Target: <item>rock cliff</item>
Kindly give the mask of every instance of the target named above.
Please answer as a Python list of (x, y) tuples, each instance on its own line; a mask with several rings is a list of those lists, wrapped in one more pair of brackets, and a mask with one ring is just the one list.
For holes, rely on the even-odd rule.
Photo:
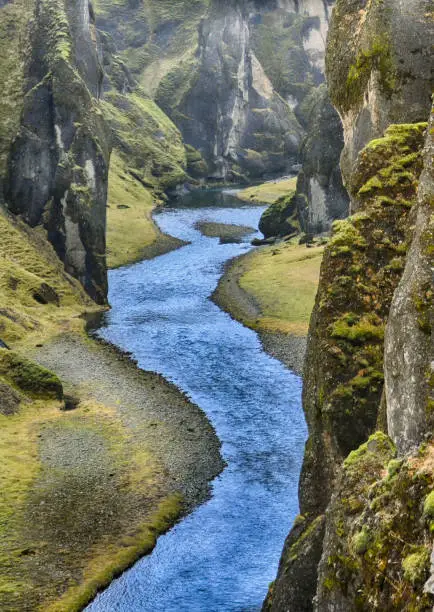
[[(91, 297), (99, 303), (105, 303), (107, 290), (105, 255), (105, 232), (107, 181), (110, 147), (108, 133), (98, 103), (102, 79), (98, 40), (91, 6), (83, 0), (62, 3), (51, 0), (38, 0), (31, 5), (7, 4), (1, 8), (3, 27), (15, 16), (19, 18), (2, 42), (2, 46), (12, 46), (16, 54), (11, 76), (15, 83), (10, 83), (5, 105), (10, 105), (2, 122), (2, 179), (4, 200), (11, 211), (22, 216), (31, 226), (42, 224), (47, 231), (48, 237), (68, 272), (79, 279)], [(28, 44), (24, 46), (19, 43), (28, 37)]]
[(349, 196), (343, 185), (340, 167), (340, 158), (344, 143), (342, 125), (339, 116), (330, 101), (326, 85), (322, 85), (311, 93), (302, 105), (304, 111), (307, 134), (302, 144), (300, 154), (300, 162), (302, 167), (298, 176), (297, 188), (294, 203), (301, 230), (308, 234), (316, 234), (329, 231), (334, 220), (348, 217), (349, 207)]
[(330, 28), (326, 64), (326, 70), (332, 102), (341, 116), (344, 128), (345, 147), (342, 159), (342, 170), (346, 184), (351, 178), (352, 168), (359, 152), (370, 140), (381, 135), (390, 123), (425, 121), (430, 103), (433, 85), (432, 64), (432, 41), (434, 34), (434, 23), (432, 17), (432, 3), (428, 0), (397, 1), (393, 0), (337, 0)]
[(245, 177), (257, 177), (269, 173), (286, 172), (298, 158), (298, 150), (304, 131), (297, 116), (300, 103), (323, 79), (325, 36), (328, 24), (330, 1), (278, 2), (274, 0), (227, 2), (201, 0), (117, 5), (106, 0), (97, 4), (97, 25), (111, 36), (119, 51), (119, 57), (127, 65), (135, 79), (154, 99), (179, 128), (187, 145), (188, 169), (191, 176), (222, 180), (239, 180)]
[(331, 98), (343, 119), (345, 139), (342, 170), (351, 199), (351, 218), (334, 223), (331, 241), (325, 252), (318, 295), (310, 327), (303, 396), (309, 432), (299, 490), (301, 512), (285, 544), (277, 578), (263, 607), (268, 610), (314, 610), (321, 611), (431, 609), (434, 602), (430, 570), (432, 502), (432, 320), (432, 269), (433, 128), (425, 125), (431, 107), (432, 63), (428, 50), (432, 39), (432, 20), (424, 3), (354, 2), (338, 0), (333, 16), (327, 55), (327, 69)]

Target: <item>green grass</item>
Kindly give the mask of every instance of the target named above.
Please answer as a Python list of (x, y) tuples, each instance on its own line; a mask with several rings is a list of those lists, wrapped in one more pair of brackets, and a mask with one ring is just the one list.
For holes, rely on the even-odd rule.
[(277, 331), (299, 335), (307, 334), (311, 314), (314, 304), (318, 284), (323, 251), (323, 247), (316, 247), (309, 249), (303, 246), (284, 243), (277, 246), (272, 246), (256, 251), (247, 261), (247, 270), (239, 280), (240, 287), (250, 295), (258, 305), (261, 312), (261, 316), (255, 325), (257, 329), (265, 331)]
[(136, 261), (140, 258), (144, 248), (154, 243), (160, 233), (152, 219), (152, 212), (155, 206), (152, 191), (146, 188), (128, 172), (125, 164), (115, 151), (112, 155), (109, 174), (108, 206), (107, 217), (107, 262), (109, 268), (115, 268)]
[(52, 372), (42, 367), (12, 351), (5, 349), (0, 349), (0, 376), (4, 377), (8, 382), (32, 397), (37, 397), (60, 400), (63, 396), (63, 391), (62, 384), (58, 377)]
[(236, 193), (238, 199), (256, 204), (273, 204), (280, 198), (287, 195), (296, 189), (297, 177), (292, 178), (279, 181), (278, 180), (265, 183), (261, 185), (250, 187)]
[[(2, 494), (0, 501), (0, 607), (4, 609), (23, 609), (24, 605), (31, 605), (33, 609), (68, 612), (81, 609), (97, 592), (154, 546), (158, 535), (166, 530), (180, 514), (182, 500), (179, 494), (165, 492), (165, 476), (159, 462), (139, 439), (126, 429), (117, 411), (90, 400), (84, 401), (72, 412), (60, 412), (58, 402), (53, 400), (35, 401), (25, 399), (18, 414), (10, 416), (0, 415), (0, 460), (2, 464), (0, 479)], [(51, 450), (50, 441), (61, 439), (63, 458)], [(90, 477), (86, 466), (97, 461)], [(79, 454), (73, 447), (78, 444), (80, 449)], [(41, 457), (41, 437), (44, 451)]]
[[(12, 347), (33, 345), (60, 331), (83, 329), (83, 320), (78, 316), (86, 310), (96, 310), (95, 305), (85, 294), (78, 282), (65, 274), (63, 265), (57, 257), (52, 247), (47, 241), (41, 228), (33, 230), (15, 219), (0, 207), (0, 305), (0, 338)], [(58, 303), (42, 304), (35, 298), (43, 282), (55, 291), (58, 297)]]

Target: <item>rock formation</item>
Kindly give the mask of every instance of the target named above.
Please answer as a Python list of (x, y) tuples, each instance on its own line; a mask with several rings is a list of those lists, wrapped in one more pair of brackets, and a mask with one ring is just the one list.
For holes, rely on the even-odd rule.
[(43, 224), (56, 251), (67, 271), (80, 280), (89, 295), (99, 303), (105, 303), (107, 291), (105, 256), (105, 213), (108, 167), (110, 148), (107, 130), (98, 105), (102, 76), (97, 35), (90, 5), (82, 0), (64, 5), (50, 0), (38, 0), (28, 21), (24, 20), (22, 29), (16, 36), (29, 34), (29, 44), (24, 54), (24, 67), (22, 82), (21, 114), (17, 133), (11, 133), (8, 149), (8, 169), (4, 183), (4, 197), (10, 210), (21, 215), (32, 226)]
[(300, 515), (284, 547), (277, 579), (263, 608), (269, 610), (317, 610), (321, 611), (431, 609), (433, 604), (431, 581), (424, 585), (429, 575), (432, 543), (429, 528), (434, 515), (432, 463), (432, 297), (433, 242), (432, 223), (433, 174), (432, 123), (426, 127), (433, 83), (428, 74), (433, 65), (427, 50), (432, 40), (432, 25), (424, 3), (356, 2), (338, 0), (333, 18), (327, 58), (330, 95), (344, 121), (345, 143), (342, 168), (351, 199), (352, 218), (337, 222), (325, 254), (317, 300), (310, 327), (303, 397), (309, 432), (300, 484)]
[(329, 98), (326, 86), (323, 85), (313, 91), (303, 104), (307, 134), (301, 146), (300, 157), (301, 169), (298, 177), (297, 188), (294, 202), (302, 231), (308, 234), (316, 234), (329, 231), (333, 221), (347, 217), (349, 210), (349, 199), (348, 194), (343, 185), (340, 167), (340, 158), (343, 147), (343, 138), (341, 121)]
[(285, 173), (298, 159), (298, 151), (304, 130), (296, 116), (301, 102), (323, 79), (325, 36), (328, 25), (330, 1), (278, 2), (274, 0), (259, 2), (244, 0), (238, 2), (194, 1), (177, 0), (170, 3), (137, 4), (120, 7), (109, 2), (100, 3), (97, 18), (98, 26), (111, 37), (119, 52), (119, 58), (127, 64), (134, 78), (168, 115), (180, 130), (186, 143), (190, 172), (193, 176), (219, 180), (240, 180), (244, 177), (258, 177), (268, 173)]
[(432, 41), (434, 34), (431, 3), (426, 0), (410, 0), (406, 2), (391, 0), (367, 2), (363, 0), (337, 0), (329, 34), (326, 69), (332, 102), (341, 116), (344, 128), (345, 146), (342, 161), (342, 170), (345, 184), (351, 180), (351, 170), (360, 150), (371, 140), (381, 135), (391, 123), (426, 121), (432, 90)]

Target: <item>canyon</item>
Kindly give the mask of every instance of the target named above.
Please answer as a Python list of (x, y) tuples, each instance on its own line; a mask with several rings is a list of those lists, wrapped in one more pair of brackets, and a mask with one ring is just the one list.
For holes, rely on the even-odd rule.
[[(285, 394), (272, 402), (284, 430), (274, 434), (282, 463), (286, 452), (296, 467), (288, 478), (294, 486), (304, 421), (293, 375), (266, 352), (304, 376), (302, 403), (308, 434), (299, 484), (299, 516), (295, 488), (278, 513), (293, 525), (262, 609), (271, 611), (430, 610), (434, 604), (432, 531), (434, 523), (433, 434), (433, 60), (434, 18), (430, 0), (160, 0), (94, 0), (0, 0), (0, 73), (4, 91), (0, 103), (0, 382), (4, 500), (1, 504), (0, 607), (6, 610), (78, 610), (155, 545), (158, 536), (210, 498), (212, 481), (223, 471), (227, 448), (217, 438), (225, 430), (212, 408), (204, 414), (201, 395), (154, 361), (158, 346), (144, 360), (144, 373), (130, 358), (131, 347), (113, 332), (117, 349), (88, 337), (93, 320), (116, 320), (141, 283), (128, 266), (141, 261), (156, 271), (145, 287), (161, 290), (161, 280), (199, 245), (208, 245), (218, 263), (223, 250), (242, 258), (213, 271), (213, 299), (251, 330), (241, 327), (210, 303), (214, 316), (252, 346), (288, 392), (287, 399), (298, 425), (294, 442), (285, 415)], [(286, 193), (274, 195), (262, 217), (250, 191), (245, 204), (224, 191), (282, 178), (296, 177)], [(197, 227), (177, 231), (176, 203), (184, 202)], [(259, 226), (268, 244), (248, 254), (251, 224)], [(109, 314), (109, 278), (122, 280)], [(256, 608), (270, 570), (254, 586)], [(231, 591), (215, 609), (230, 609)], [(149, 334), (164, 315), (153, 312)], [(139, 320), (140, 292), (131, 314)], [(230, 460), (221, 482), (232, 474)], [(278, 565), (275, 548), (269, 565)]]

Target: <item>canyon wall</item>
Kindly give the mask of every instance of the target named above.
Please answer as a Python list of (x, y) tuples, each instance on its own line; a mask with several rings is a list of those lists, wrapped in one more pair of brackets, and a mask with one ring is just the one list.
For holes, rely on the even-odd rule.
[(308, 94), (323, 81), (325, 40), (329, 16), (329, 2), (255, 2), (247, 0), (231, 2), (197, 0), (193, 3), (177, 0), (173, 2), (115, 5), (108, 1), (98, 2), (97, 23), (117, 47), (120, 59), (126, 64), (139, 85), (154, 99), (180, 130), (187, 145), (188, 172), (194, 177), (210, 180), (240, 180), (288, 171), (299, 158), (299, 147), (305, 132), (301, 104)]
[(9, 19), (17, 19), (2, 42), (6, 55), (14, 65), (9, 76), (2, 126), (2, 196), (8, 208), (32, 226), (42, 224), (66, 270), (80, 280), (90, 296), (99, 303), (105, 303), (107, 291), (105, 256), (105, 232), (107, 181), (111, 139), (98, 104), (103, 74), (100, 62), (100, 48), (90, 5), (82, 0), (62, 3), (51, 0), (38, 0), (32, 4), (7, 4), (0, 9), (2, 25), (6, 27)]
[(432, 371), (432, 275), (433, 263), (432, 204), (433, 200), (432, 123), (427, 127), (431, 106), (430, 95), (434, 82), (427, 77), (433, 64), (427, 50), (433, 38), (433, 19), (426, 6), (415, 2), (410, 16), (408, 2), (350, 2), (338, 0), (333, 17), (327, 57), (330, 95), (344, 121), (345, 141), (342, 168), (351, 199), (352, 217), (334, 224), (332, 236), (324, 257), (318, 294), (309, 332), (303, 398), (309, 432), (300, 484), (300, 514), (285, 544), (277, 578), (263, 607), (268, 610), (350, 610), (403, 609), (430, 610), (433, 604), (430, 574), (432, 499)]

